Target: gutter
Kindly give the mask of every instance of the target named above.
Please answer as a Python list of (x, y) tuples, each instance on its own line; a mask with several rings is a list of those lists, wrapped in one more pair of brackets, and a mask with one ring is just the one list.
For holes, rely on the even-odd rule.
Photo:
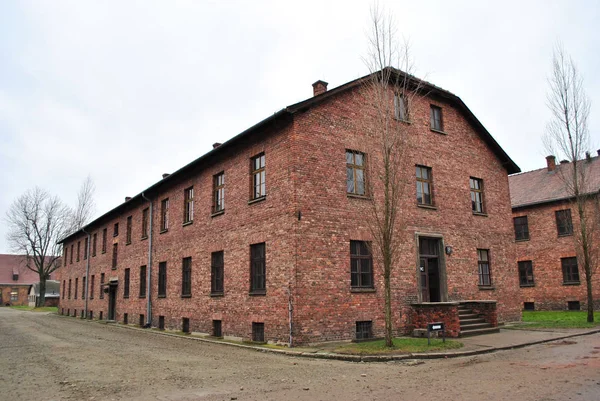
[(89, 284), (90, 286), (89, 279), (90, 261), (91, 257), (90, 250), (91, 238), (91, 234), (84, 230), (86, 229), (82, 227), (82, 231), (86, 234), (87, 234), (87, 242), (86, 253), (87, 257), (86, 270), (86, 274), (85, 301), (85, 316), (87, 319), (89, 315), (88, 311), (89, 289)]
[(151, 293), (152, 295), (151, 287), (152, 265), (152, 251), (153, 229), (153, 201), (145, 196), (145, 192), (141, 192), (141, 197), (150, 203), (149, 208), (149, 217), (150, 221), (149, 224), (148, 253), (147, 276), (146, 292), (147, 298), (147, 306), (146, 321), (145, 328), (150, 328), (152, 324), (152, 310)]

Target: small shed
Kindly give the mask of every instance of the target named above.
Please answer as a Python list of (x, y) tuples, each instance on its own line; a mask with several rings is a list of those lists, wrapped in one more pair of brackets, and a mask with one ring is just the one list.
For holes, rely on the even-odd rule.
[[(47, 280), (46, 283), (45, 306), (58, 306), (59, 299), (60, 295), (60, 282), (55, 280)], [(40, 284), (39, 282), (32, 284), (29, 293), (29, 307), (35, 307), (37, 299), (40, 294), (39, 290)]]

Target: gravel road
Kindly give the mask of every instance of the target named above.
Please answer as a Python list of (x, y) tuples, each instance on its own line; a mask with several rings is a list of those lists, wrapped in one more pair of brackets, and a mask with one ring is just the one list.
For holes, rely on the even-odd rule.
[(379, 363), (374, 364), (294, 358), (155, 334), (49, 314), (0, 308), (0, 400), (159, 400), (163, 401), (212, 400), (421, 400), (600, 400), (600, 333), (522, 349), (474, 357), (440, 360)]

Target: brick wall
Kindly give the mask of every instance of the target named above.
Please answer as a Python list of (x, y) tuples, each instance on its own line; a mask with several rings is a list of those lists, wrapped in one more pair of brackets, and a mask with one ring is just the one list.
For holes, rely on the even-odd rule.
[[(587, 295), (583, 265), (578, 263), (580, 284), (564, 284), (562, 271), (561, 258), (577, 256), (575, 247), (576, 235), (559, 236), (557, 230), (555, 212), (559, 210), (571, 209), (571, 213), (575, 234), (579, 223), (578, 215), (575, 207), (569, 202), (542, 205), (521, 209), (516, 209), (512, 212), (514, 217), (527, 216), (529, 228), (529, 240), (516, 241), (517, 261), (532, 261), (534, 280), (534, 285), (520, 287), (520, 298), (521, 306), (526, 302), (533, 302), (536, 310), (566, 310), (570, 301), (579, 301), (582, 311), (587, 306)], [(600, 277), (596, 274), (593, 281), (595, 307), (600, 308)]]

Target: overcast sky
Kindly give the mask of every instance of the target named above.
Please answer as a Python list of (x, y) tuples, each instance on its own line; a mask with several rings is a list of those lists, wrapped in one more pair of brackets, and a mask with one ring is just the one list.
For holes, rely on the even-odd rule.
[[(366, 54), (370, 1), (166, 1), (0, 1), (0, 218), (4, 217), (10, 203), (27, 189), (39, 185), (74, 205), (79, 186), (89, 173), (97, 186), (97, 217), (160, 179), (162, 173), (172, 172), (210, 150), (214, 142), (223, 142), (284, 107), (312, 96), (312, 83), (321, 78), (333, 88), (368, 73), (361, 57)], [(553, 46), (559, 39), (578, 64), (592, 102), (590, 129), (594, 146), (600, 147), (600, 7), (597, 1), (530, 1), (474, 2), (394, 0), (382, 2), (396, 17), (399, 32), (411, 40), (417, 75), (460, 96), (523, 171), (543, 167), (545, 160), (541, 139), (549, 116), (545, 99)], [(4, 224), (0, 224), (0, 254), (9, 252)]]

